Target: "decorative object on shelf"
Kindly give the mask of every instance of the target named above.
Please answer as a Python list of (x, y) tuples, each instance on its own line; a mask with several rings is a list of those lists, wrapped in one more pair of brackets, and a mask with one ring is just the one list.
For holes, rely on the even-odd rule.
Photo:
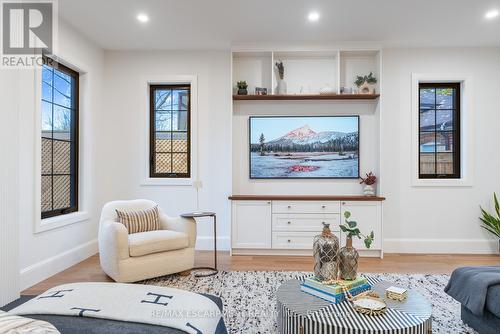
[(387, 308), (387, 306), (384, 300), (380, 298), (378, 294), (372, 291), (368, 291), (357, 296), (352, 299), (352, 303), (354, 310), (359, 313), (368, 315), (372, 316), (376, 316), (384, 314)]
[(339, 275), (342, 280), (352, 280), (357, 277), (357, 273), (359, 254), (357, 250), (352, 245), (352, 237), (356, 237), (360, 239), (364, 236), (364, 243), (366, 248), (370, 248), (374, 238), (374, 234), (373, 230), (368, 236), (363, 235), (357, 226), (357, 222), (350, 220), (351, 214), (348, 210), (344, 212), (345, 223), (339, 226), (342, 232), (347, 233), (346, 241), (346, 245), (340, 249), (338, 254), (339, 260)]
[(334, 89), (331, 85), (327, 83), (326, 85), (321, 88), (320, 87), (319, 93), (322, 94), (333, 94), (335, 93)]
[(497, 198), (496, 193), (494, 193), (494, 203), (495, 213), (491, 214), (486, 211), (481, 207), (480, 207), (482, 215), (483, 216), (479, 218), (483, 224), (480, 226), (490, 232), (498, 238), (499, 243), (499, 247), (498, 251), (500, 252), (500, 207), (499, 202)]
[(313, 243), (314, 269), (314, 273), (317, 279), (321, 281), (326, 281), (334, 279), (337, 279), (338, 271), (338, 264), (337, 255), (339, 248), (339, 241), (337, 236), (333, 235), (329, 227), (331, 225), (323, 222), (323, 230), (321, 234), (316, 236)]
[(371, 172), (367, 173), (366, 174), (366, 178), (360, 178), (361, 180), (360, 184), (365, 184), (363, 191), (365, 196), (375, 196), (375, 189), (374, 185), (375, 185), (377, 179), (375, 175)]
[(238, 91), (238, 95), (247, 95), (248, 93), (247, 89), (248, 85), (246, 81), (238, 81), (237, 83)]
[(402, 301), (406, 299), (407, 297), (407, 289), (392, 286), (386, 289), (386, 297), (393, 300)]
[(349, 87), (340, 87), (340, 94), (353, 94), (353, 88)]
[(278, 76), (277, 85), (277, 89), (276, 87), (277, 94), (286, 94), (287, 92), (287, 85), (285, 81), (284, 80), (284, 66), (282, 61), (277, 61), (275, 64), (277, 71)]
[(255, 89), (255, 95), (267, 95), (267, 88), (257, 87)]
[(374, 76), (372, 72), (370, 72), (369, 75), (361, 76), (357, 76), (355, 82), (354, 82), (358, 88), (360, 93), (363, 94), (375, 94), (375, 85), (377, 82), (377, 78), (375, 77)]

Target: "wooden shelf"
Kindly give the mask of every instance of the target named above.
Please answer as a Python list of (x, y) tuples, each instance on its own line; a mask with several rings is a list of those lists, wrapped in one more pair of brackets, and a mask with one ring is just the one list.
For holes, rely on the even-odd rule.
[(380, 94), (293, 94), (289, 95), (233, 95), (233, 101), (252, 100), (250, 101), (261, 100), (322, 100), (375, 100), (379, 98)]
[(374, 196), (350, 195), (334, 195), (336, 196), (328, 195), (232, 195), (227, 198), (230, 200), (269, 200), (269, 201), (273, 200), (308, 201), (308, 200), (313, 201), (384, 201), (386, 197)]

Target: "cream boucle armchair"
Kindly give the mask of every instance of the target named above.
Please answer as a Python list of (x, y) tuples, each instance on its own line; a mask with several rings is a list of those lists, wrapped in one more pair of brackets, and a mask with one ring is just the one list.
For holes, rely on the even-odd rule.
[(129, 234), (125, 226), (117, 221), (116, 209), (127, 211), (143, 210), (154, 207), (156, 203), (152, 201), (140, 199), (127, 201), (115, 201), (107, 203), (102, 210), (98, 238), (101, 266), (105, 273), (118, 282), (132, 282), (185, 271), (192, 269), (194, 265), (194, 259), (196, 236), (196, 223), (194, 219), (188, 219), (179, 217), (173, 218), (166, 216), (159, 207), (161, 230)]

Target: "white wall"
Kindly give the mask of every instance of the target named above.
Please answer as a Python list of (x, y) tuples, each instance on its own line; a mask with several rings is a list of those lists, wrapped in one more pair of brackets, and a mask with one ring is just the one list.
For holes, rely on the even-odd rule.
[(14, 70), (0, 70), (0, 155), (1, 159), (0, 166), (0, 307), (18, 298), (19, 293), (19, 205), (18, 201), (19, 177), (19, 134), (17, 130), (19, 125), (19, 107), (17, 102), (19, 95), (19, 72)]
[(269, 102), (261, 101), (243, 101), (234, 103), (233, 132), (233, 194), (270, 194), (277, 195), (284, 194), (307, 195), (355, 195), (362, 194), (362, 187), (357, 179), (339, 180), (326, 179), (308, 180), (258, 180), (249, 178), (249, 149), (248, 120), (249, 116), (268, 115), (280, 115), (284, 116), (291, 115), (301, 116), (308, 115), (360, 115), (360, 175), (371, 170), (379, 176), (379, 149), (378, 145), (379, 127), (378, 103), (374, 101), (370, 102), (347, 102), (337, 101), (333, 102), (317, 101), (273, 101)]
[[(143, 158), (149, 156), (143, 144), (148, 135), (143, 121), (148, 112), (149, 106), (144, 103), (144, 97), (148, 92), (143, 82), (151, 77), (158, 79), (179, 75), (196, 75), (198, 83), (198, 175), (203, 185), (199, 192), (200, 209), (215, 211), (218, 219), (219, 247), (229, 249), (230, 207), (227, 197), (231, 192), (231, 129), (230, 55), (229, 51), (149, 52), (118, 52), (108, 51), (105, 55), (105, 98), (103, 111), (99, 116), (98, 155), (99, 167), (97, 171), (98, 197), (100, 205), (110, 200), (144, 198), (156, 201), (167, 214), (173, 215), (196, 210), (196, 189), (191, 186), (147, 186), (141, 185), (143, 174)], [(198, 248), (212, 248), (212, 224), (201, 222), (198, 226)]]
[[(479, 205), (491, 208), (491, 198), (494, 191), (500, 192), (500, 157), (498, 153), (500, 114), (498, 95), (500, 91), (500, 48), (465, 48), (463, 49), (385, 49), (383, 59), (383, 81), (382, 130), (381, 145), (382, 149), (381, 168), (383, 172), (382, 183), (383, 194), (388, 198), (384, 205), (384, 229), (386, 252), (469, 253), (495, 252), (499, 244), (489, 241), (493, 238), (478, 226)], [(473, 159), (475, 170), (474, 181), (472, 187), (449, 187), (445, 188), (411, 187), (411, 77), (412, 73), (434, 74), (439, 73), (466, 75), (472, 75), (475, 88), (469, 98), (473, 99), (473, 111), (475, 118), (474, 141)]]
[(20, 181), (20, 255), (21, 289), (26, 288), (96, 253), (97, 249), (97, 236), (98, 212), (95, 202), (95, 181), (94, 172), (97, 162), (93, 153), (96, 143), (95, 134), (99, 126), (95, 121), (96, 115), (101, 113), (103, 51), (63, 21), (59, 20), (59, 49), (57, 55), (62, 61), (84, 73), (80, 79), (80, 208), (89, 214), (88, 220), (40, 233), (34, 233), (35, 222), (40, 219), (37, 208), (39, 204), (34, 195), (39, 186), (35, 176), (39, 171), (35, 170), (35, 138), (40, 134), (36, 131), (35, 120), (37, 114), (35, 89), (40, 89), (33, 70), (21, 70), (22, 99), (18, 101), (21, 110), (20, 137), (20, 160), (22, 177)]

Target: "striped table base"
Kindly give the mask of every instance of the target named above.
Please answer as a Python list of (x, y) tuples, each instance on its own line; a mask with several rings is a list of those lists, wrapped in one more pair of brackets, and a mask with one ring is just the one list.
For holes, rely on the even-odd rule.
[[(425, 334), (432, 333), (432, 307), (426, 299), (414, 291), (409, 290), (407, 299), (403, 302), (393, 301), (384, 297), (388, 307), (386, 313), (380, 316), (370, 316), (361, 314), (355, 311), (349, 303), (345, 302), (335, 305), (329, 302), (303, 292), (300, 289), (298, 280), (291, 280), (282, 284), (277, 290), (278, 316), (278, 329), (280, 334), (376, 334), (380, 333), (409, 334)], [(385, 297), (385, 289), (393, 284), (367, 277), (374, 291)]]

